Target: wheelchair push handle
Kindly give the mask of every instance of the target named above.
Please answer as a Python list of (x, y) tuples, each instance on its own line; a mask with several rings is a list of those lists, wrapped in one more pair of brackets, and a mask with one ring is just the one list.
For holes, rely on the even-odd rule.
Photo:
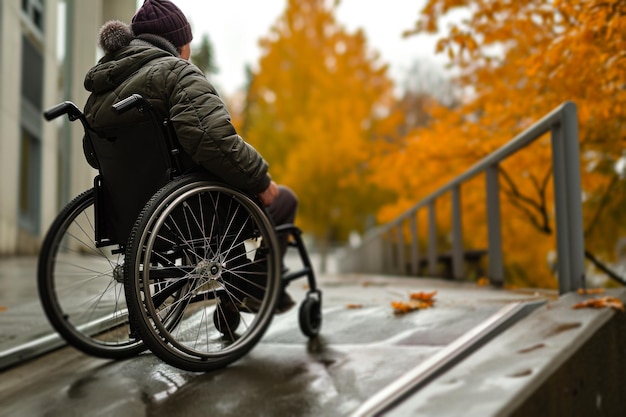
[(136, 107), (141, 113), (150, 106), (149, 102), (140, 95), (138, 94), (132, 94), (132, 95), (112, 105), (112, 109), (116, 114), (120, 115)]
[(67, 114), (69, 119), (72, 121), (79, 119), (82, 115), (82, 113), (75, 104), (69, 101), (65, 101), (50, 108), (43, 113), (44, 116), (47, 121), (50, 121), (63, 115)]

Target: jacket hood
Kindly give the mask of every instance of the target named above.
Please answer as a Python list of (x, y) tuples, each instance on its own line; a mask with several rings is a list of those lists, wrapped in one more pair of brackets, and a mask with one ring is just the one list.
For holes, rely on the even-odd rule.
[(128, 46), (120, 50), (115, 54), (106, 56), (95, 66), (88, 71), (85, 77), (84, 84), (85, 89), (90, 92), (99, 94), (113, 90), (119, 86), (134, 73), (152, 60), (163, 57), (171, 57), (170, 53), (154, 47), (136, 46)]
[(157, 58), (177, 56), (177, 49), (166, 40), (155, 35), (143, 34), (135, 37), (127, 24), (119, 21), (108, 21), (101, 29), (99, 35), (99, 43), (105, 54), (98, 64), (89, 70), (84, 79), (84, 86), (87, 91), (98, 94), (112, 91), (147, 63)]

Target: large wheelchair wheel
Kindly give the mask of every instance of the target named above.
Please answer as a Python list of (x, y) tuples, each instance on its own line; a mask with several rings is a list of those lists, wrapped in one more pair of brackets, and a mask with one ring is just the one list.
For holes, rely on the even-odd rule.
[(78, 196), (63, 209), (52, 224), (44, 240), (38, 261), (38, 289), (43, 308), (51, 324), (68, 343), (87, 354), (103, 358), (118, 359), (135, 355), (146, 349), (139, 339), (131, 336), (123, 284), (123, 254), (113, 253), (117, 246), (113, 247), (97, 248), (94, 243), (95, 238), (94, 219), (94, 190), (90, 189)]
[(281, 285), (279, 249), (273, 227), (262, 209), (257, 203), (244, 194), (198, 175), (192, 175), (175, 180), (156, 193), (144, 208), (133, 228), (126, 250), (125, 269), (126, 296), (134, 326), (153, 353), (170, 365), (189, 371), (204, 372), (224, 367), (245, 355), (261, 338), (272, 320)]

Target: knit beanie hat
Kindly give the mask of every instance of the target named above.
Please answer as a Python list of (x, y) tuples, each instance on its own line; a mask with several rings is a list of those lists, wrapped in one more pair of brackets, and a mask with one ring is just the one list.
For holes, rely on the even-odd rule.
[(145, 33), (158, 35), (168, 40), (176, 47), (180, 47), (191, 42), (192, 38), (191, 26), (182, 11), (173, 3), (167, 0), (145, 0), (144, 3), (131, 20), (131, 30), (136, 36)]

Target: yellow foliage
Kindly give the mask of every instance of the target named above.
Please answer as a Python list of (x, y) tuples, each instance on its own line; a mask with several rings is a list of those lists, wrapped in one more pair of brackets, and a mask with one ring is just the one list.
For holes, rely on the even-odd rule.
[(386, 74), (387, 69), (368, 48), (364, 34), (360, 31), (349, 33), (334, 19), (333, 10), (328, 8), (323, 0), (290, 0), (284, 13), (278, 20), (267, 37), (261, 40), (262, 54), (257, 70), (252, 75), (243, 122), (242, 135), (260, 151), (269, 162), (273, 178), (292, 187), (299, 196), (299, 224), (308, 232), (323, 240), (345, 238), (350, 230), (364, 228), (366, 217), (374, 212), (386, 194), (379, 192), (365, 181), (371, 168), (369, 162), (373, 153), (379, 150), (377, 138), (396, 126), (391, 120), (398, 117), (387, 111), (393, 101), (392, 84)]
[[(459, 69), (457, 83), (467, 91), (472, 91), (457, 108), (433, 107), (430, 125), (416, 129), (409, 134), (403, 147), (395, 152), (377, 156), (372, 163), (376, 169), (373, 179), (380, 187), (386, 186), (402, 197), (395, 203), (382, 208), (379, 213), (379, 221), (390, 220), (427, 195), (512, 138), (566, 100), (573, 100), (578, 108), (586, 248), (606, 258), (612, 258), (617, 238), (626, 234), (626, 219), (623, 208), (626, 201), (625, 178), (615, 171), (616, 161), (626, 156), (626, 2), (615, 0), (529, 0), (523, 1), (429, 0), (421, 12), (420, 19), (408, 35), (438, 31), (443, 18), (453, 10), (465, 10), (469, 17), (451, 27), (438, 44), (438, 49), (449, 56), (451, 66)], [(550, 140), (548, 135), (501, 165), (500, 181), (506, 278), (510, 285), (556, 286), (553, 256), (555, 252)], [(485, 242), (484, 177), (462, 187), (464, 243), (467, 248)], [(450, 229), (449, 215), (439, 219), (440, 234), (445, 237)], [(445, 214), (449, 203), (442, 202)]]

